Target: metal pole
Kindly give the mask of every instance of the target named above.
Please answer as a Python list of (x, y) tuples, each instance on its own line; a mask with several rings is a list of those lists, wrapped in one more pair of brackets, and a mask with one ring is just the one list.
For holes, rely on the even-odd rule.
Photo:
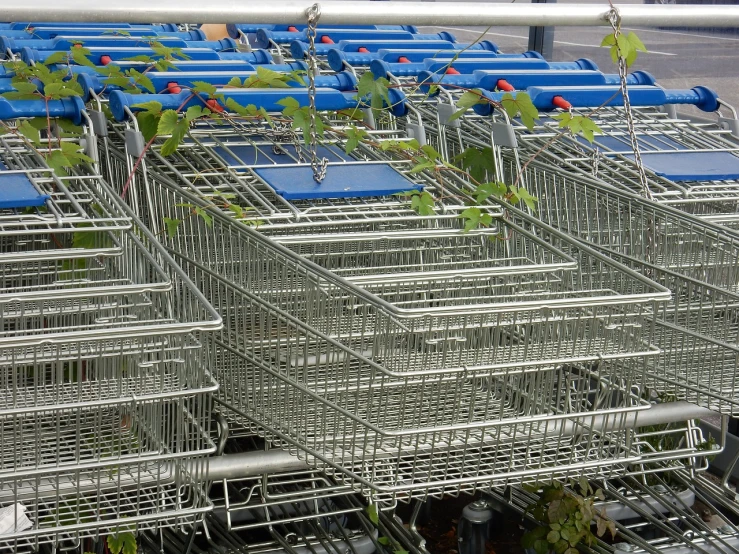
[[(538, 52), (547, 60), (553, 60), (553, 55), (554, 27), (548, 26), (549, 27), (536, 26), (529, 29), (529, 37), (528, 50)], [(532, 0), (532, 4), (537, 4), (556, 3), (557, 0)]]
[[(258, 451), (211, 457), (208, 461), (209, 465), (208, 476), (213, 481), (257, 476), (267, 473), (302, 471), (309, 469), (305, 462), (285, 451), (278, 450)], [(586, 423), (593, 428), (609, 427), (628, 428), (636, 426), (649, 426), (715, 416), (714, 412), (686, 402), (679, 401), (671, 403), (655, 405), (644, 411), (624, 417), (617, 416), (610, 418), (597, 415)], [(553, 423), (548, 430), (555, 435), (569, 436), (582, 431), (581, 427), (566, 423)]]
[[(305, 22), (307, 9), (313, 1), (245, 2), (241, 0), (155, 0), (128, 0), (124, 2), (101, 2), (97, 0), (26, 0), (22, 2), (7, 3), (3, 7), (3, 18), (7, 21), (32, 21), (39, 20), (65, 22), (124, 22), (141, 23), (164, 22), (199, 23), (289, 23)], [(390, 2), (383, 4), (381, 10), (373, 1), (338, 1), (321, 2), (321, 24), (412, 24), (432, 26), (485, 25), (522, 26), (608, 26), (608, 4), (532, 4), (445, 2)], [(708, 27), (739, 27), (739, 5), (660, 5), (625, 4), (618, 6), (624, 26), (646, 25)]]

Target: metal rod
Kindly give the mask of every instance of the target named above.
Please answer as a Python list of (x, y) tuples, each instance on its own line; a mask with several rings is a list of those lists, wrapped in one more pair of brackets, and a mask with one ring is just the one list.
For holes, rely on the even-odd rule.
[[(3, 18), (7, 21), (34, 21), (42, 17), (45, 21), (74, 22), (124, 22), (139, 23), (162, 22), (211, 23), (275, 23), (286, 24), (303, 22), (311, 2), (279, 1), (256, 3), (237, 0), (215, 0), (205, 3), (199, 0), (130, 0), (126, 2), (99, 2), (95, 0), (28, 0), (3, 6)], [(334, 1), (321, 2), (321, 24), (390, 24), (503, 26), (607, 26), (609, 5), (605, 4), (530, 4), (450, 2), (387, 2), (379, 9), (376, 3), (368, 1)], [(660, 5), (623, 4), (617, 5), (624, 26), (647, 25), (709, 27), (739, 27), (739, 5)]]
[[(209, 479), (215, 481), (225, 479), (233, 479), (249, 477), (270, 473), (301, 471), (309, 469), (305, 462), (285, 451), (279, 450), (249, 452), (211, 457), (209, 461)], [(619, 427), (648, 426), (713, 416), (714, 412), (686, 402), (679, 401), (673, 403), (654, 405), (650, 408), (638, 413), (638, 419), (635, 414), (616, 417), (613, 423)], [(577, 433), (579, 429), (575, 426), (565, 423), (561, 430), (558, 424), (552, 425), (552, 433), (560, 433), (565, 436)], [(596, 423), (589, 422), (596, 428), (600, 425), (598, 421), (603, 420), (602, 425), (609, 424), (600, 416), (595, 416)]]

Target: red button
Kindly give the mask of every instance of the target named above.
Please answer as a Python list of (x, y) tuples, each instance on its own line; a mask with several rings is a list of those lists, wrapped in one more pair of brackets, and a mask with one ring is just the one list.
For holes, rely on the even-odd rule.
[(363, 53), (369, 53), (369, 50), (365, 47), (359, 47), (358, 50), (358, 52)]
[(326, 44), (334, 44), (334, 41), (329, 37), (325, 35), (324, 35), (320, 37), (320, 42)]
[(456, 75), (460, 74), (459, 71), (458, 71), (452, 67), (448, 67), (445, 73), (448, 74), (456, 74)]
[(112, 60), (110, 56), (108, 55), (102, 55), (100, 59), (102, 65), (108, 65)]
[(402, 56), (398, 58), (398, 63), (411, 63), (411, 62), (407, 57), (403, 56)]
[(497, 83), (497, 88), (503, 91), (508, 92), (513, 92), (515, 89), (512, 85), (505, 80), (504, 79), (500, 79)]

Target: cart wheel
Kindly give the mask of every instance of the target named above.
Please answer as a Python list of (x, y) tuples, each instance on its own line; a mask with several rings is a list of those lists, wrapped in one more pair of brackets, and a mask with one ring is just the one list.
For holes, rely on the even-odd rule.
[(467, 505), (464, 509), (458, 525), (458, 547), (459, 554), (485, 554), (486, 550), (486, 542), (490, 535), (490, 528), (493, 518), (493, 512), (488, 504), (485, 500), (479, 500)]

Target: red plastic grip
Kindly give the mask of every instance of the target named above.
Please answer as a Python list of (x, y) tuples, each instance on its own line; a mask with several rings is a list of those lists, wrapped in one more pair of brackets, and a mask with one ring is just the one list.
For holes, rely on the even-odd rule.
[(181, 92), (182, 90), (180, 86), (179, 86), (177, 82), (169, 82), (167, 85), (167, 91), (172, 94), (177, 94)]
[(552, 100), (552, 104), (556, 107), (564, 110), (568, 110), (572, 107), (570, 103), (562, 97), (560, 96), (555, 96)]
[(507, 92), (511, 92), (515, 91), (515, 87), (514, 87), (504, 79), (499, 79), (496, 84), (497, 88), (502, 91)]
[(448, 74), (457, 75), (461, 73), (452, 67), (448, 67), (445, 73)]
[(369, 53), (369, 50), (365, 47), (359, 47), (357, 51), (361, 53)]
[(102, 65), (108, 65), (112, 60), (110, 56), (108, 55), (103, 55), (100, 57), (100, 61)]
[(224, 108), (220, 105), (216, 99), (208, 99), (205, 103), (208, 108), (213, 112), (218, 113), (224, 112)]
[(290, 32), (298, 32), (298, 29), (294, 26), (288, 26), (287, 31)]
[(411, 62), (408, 58), (404, 56), (400, 56), (398, 59), (398, 63), (411, 63)]
[(326, 44), (334, 44), (334, 42), (331, 38), (326, 35), (322, 35), (320, 39), (320, 42)]

